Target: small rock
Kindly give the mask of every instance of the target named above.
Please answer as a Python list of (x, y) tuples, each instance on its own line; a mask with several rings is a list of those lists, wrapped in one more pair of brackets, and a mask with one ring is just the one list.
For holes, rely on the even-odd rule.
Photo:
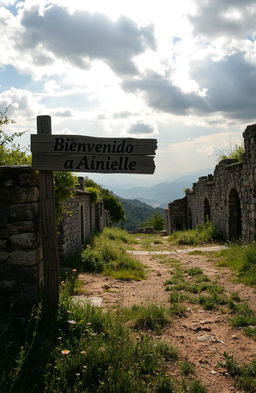
[(209, 372), (213, 375), (216, 375), (218, 373), (214, 370), (212, 370)]
[(206, 342), (212, 340), (212, 336), (210, 335), (205, 334), (201, 336), (196, 337), (198, 338), (196, 339), (201, 342)]
[(233, 335), (231, 336), (232, 340), (238, 340), (240, 338), (236, 335)]
[(110, 285), (106, 284), (101, 287), (105, 290), (109, 290), (111, 288)]
[(162, 275), (158, 270), (156, 273), (157, 276), (162, 276)]

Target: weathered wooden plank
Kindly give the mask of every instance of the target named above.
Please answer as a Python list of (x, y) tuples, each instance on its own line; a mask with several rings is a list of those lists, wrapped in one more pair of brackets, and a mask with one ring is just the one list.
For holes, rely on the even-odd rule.
[(128, 155), (154, 155), (157, 147), (157, 139), (120, 138), (109, 138), (93, 137), (77, 135), (31, 135), (31, 149), (32, 153), (39, 152), (47, 152), (79, 154), (94, 154), (98, 155), (102, 154), (121, 155), (123, 154)]
[[(39, 172), (40, 202), (40, 217), (42, 241), (44, 274), (44, 292), (46, 303), (50, 307), (51, 311), (56, 312), (59, 299), (59, 261), (57, 241), (56, 223), (55, 214), (55, 203), (53, 183), (53, 175), (51, 171), (44, 170)], [(37, 132), (49, 135), (51, 132), (51, 120), (50, 116), (37, 116)]]
[(55, 170), (79, 172), (109, 173), (130, 173), (151, 174), (155, 172), (154, 156), (133, 156), (125, 155), (121, 156), (109, 155), (74, 155), (66, 153), (54, 153), (50, 154), (44, 153), (33, 153), (32, 162), (32, 166), (34, 169), (47, 170)]

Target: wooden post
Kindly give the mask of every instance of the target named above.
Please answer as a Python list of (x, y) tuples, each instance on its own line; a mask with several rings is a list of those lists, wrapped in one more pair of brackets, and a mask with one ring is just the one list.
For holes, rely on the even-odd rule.
[[(40, 199), (40, 217), (43, 254), (44, 276), (44, 292), (47, 309), (50, 312), (56, 312), (57, 310), (59, 298), (59, 262), (57, 238), (54, 191), (53, 182), (53, 171), (40, 170), (39, 175)], [(37, 116), (37, 134), (51, 135), (51, 116)]]

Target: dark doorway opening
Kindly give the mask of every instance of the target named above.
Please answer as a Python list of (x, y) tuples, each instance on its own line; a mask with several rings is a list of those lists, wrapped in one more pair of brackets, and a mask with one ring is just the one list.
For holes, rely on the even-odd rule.
[(241, 238), (242, 233), (241, 216), (241, 210), (240, 199), (236, 189), (231, 189), (228, 200), (229, 218), (229, 240), (236, 240), (240, 238)]
[(190, 207), (188, 210), (188, 229), (192, 229), (192, 213)]
[(81, 244), (84, 244), (85, 239), (84, 236), (84, 210), (83, 206), (80, 206), (80, 220), (81, 236)]
[(205, 198), (204, 201), (204, 222), (210, 221), (211, 220), (210, 207), (209, 201), (208, 198)]

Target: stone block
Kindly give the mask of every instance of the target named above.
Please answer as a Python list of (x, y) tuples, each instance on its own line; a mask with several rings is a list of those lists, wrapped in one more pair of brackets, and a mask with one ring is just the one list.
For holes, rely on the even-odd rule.
[(13, 281), (3, 280), (5, 281), (0, 281), (0, 293), (8, 293), (13, 292), (14, 288), (15, 290), (16, 282), (12, 280)]
[(24, 267), (21, 267), (19, 271), (18, 278), (19, 282), (26, 283), (36, 283), (38, 280), (38, 270), (37, 266), (28, 266)]
[(9, 206), (8, 211), (9, 220), (12, 221), (22, 221), (31, 220), (38, 217), (39, 213), (39, 204), (35, 202), (36, 203), (17, 204), (13, 204)]
[(6, 226), (8, 222), (8, 217), (6, 209), (2, 206), (0, 208), (0, 228), (2, 228)]
[(31, 171), (31, 173), (23, 173), (19, 175), (18, 176), (19, 184), (22, 186), (37, 186), (39, 182), (39, 179), (37, 174), (35, 171)]
[(3, 186), (7, 188), (12, 187), (16, 186), (15, 185), (15, 181), (12, 179), (7, 179), (9, 180), (6, 180), (3, 182)]
[(38, 262), (39, 262), (41, 256), (40, 254), (40, 250), (36, 249), (35, 250), (25, 251), (20, 250), (16, 250), (11, 253), (9, 257), (8, 262), (14, 265), (25, 266), (30, 266), (34, 265)]
[(14, 191), (9, 195), (9, 202), (12, 203), (21, 203), (34, 202), (39, 200), (39, 189), (36, 187), (16, 187), (12, 190)]
[(38, 245), (36, 233), (22, 233), (20, 234), (12, 235), (10, 238), (11, 245), (20, 249), (30, 249), (34, 248)]
[(19, 221), (21, 222), (10, 223), (3, 228), (0, 228), (0, 238), (5, 239), (9, 238), (10, 236), (18, 233), (22, 233), (35, 232), (38, 230), (38, 226), (35, 221)]
[(1, 240), (0, 238), (0, 249), (4, 249), (6, 247), (7, 243), (7, 241), (5, 240)]
[(8, 257), (9, 257), (9, 253), (2, 251), (0, 253), (0, 262), (4, 262), (7, 261)]

